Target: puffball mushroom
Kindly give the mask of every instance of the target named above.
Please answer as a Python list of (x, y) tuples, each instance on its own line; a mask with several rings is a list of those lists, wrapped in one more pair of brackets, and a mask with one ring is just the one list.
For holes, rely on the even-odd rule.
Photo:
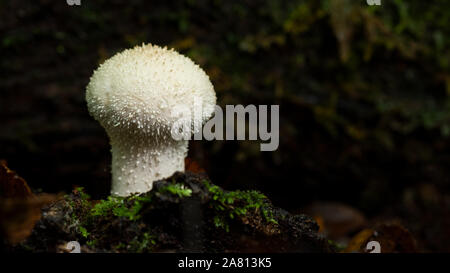
[[(213, 86), (205, 72), (189, 58), (182, 55), (172, 49), (162, 48), (155, 45), (148, 44), (125, 50), (108, 59), (94, 72), (86, 89), (86, 98), (89, 112), (105, 129), (110, 139), (112, 158), (112, 181), (111, 194), (118, 196), (128, 196), (135, 193), (142, 193), (151, 190), (154, 181), (169, 177), (176, 171), (184, 171), (184, 162), (188, 149), (188, 140), (175, 140), (171, 134), (172, 125), (180, 120), (186, 120), (195, 119), (194, 110), (195, 102), (202, 102), (202, 115), (191, 123), (204, 123), (212, 116), (216, 102), (216, 97)], [(173, 115), (173, 109), (181, 107), (189, 110)]]

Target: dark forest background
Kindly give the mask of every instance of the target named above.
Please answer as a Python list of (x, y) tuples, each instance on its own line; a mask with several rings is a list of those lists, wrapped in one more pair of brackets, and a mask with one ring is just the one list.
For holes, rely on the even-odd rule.
[(70, 192), (75, 185), (82, 186), (97, 199), (108, 195), (110, 179), (110, 150), (106, 132), (89, 116), (84, 98), (85, 88), (94, 69), (107, 58), (124, 49), (149, 42), (174, 48), (191, 58), (205, 70), (215, 87), (219, 104), (280, 104), (280, 146), (276, 152), (260, 152), (258, 141), (191, 141), (189, 156), (205, 169), (213, 182), (227, 189), (259, 189), (277, 205), (294, 212), (304, 211), (312, 204), (327, 202), (357, 210), (370, 222), (395, 218), (412, 231), (423, 251), (449, 251), (450, 231), (450, 24), (450, 1), (421, 1), (382, 0), (382, 6), (370, 6), (364, 1), (337, 0), (241, 1), (220, 0), (154, 1), (81, 0), (81, 6), (70, 6), (64, 1), (39, 0), (35, 1), (0, 1), (0, 158), (7, 160), (10, 168), (16, 170), (34, 190), (46, 192)]

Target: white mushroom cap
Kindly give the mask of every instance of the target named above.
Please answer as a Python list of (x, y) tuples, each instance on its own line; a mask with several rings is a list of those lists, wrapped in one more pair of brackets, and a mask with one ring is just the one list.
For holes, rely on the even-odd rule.
[[(186, 140), (175, 141), (171, 135), (171, 129), (175, 122), (181, 119), (190, 120), (194, 123), (203, 123), (212, 116), (216, 102), (216, 98), (213, 86), (205, 72), (191, 60), (175, 51), (149, 44), (120, 52), (107, 60), (95, 71), (87, 87), (86, 96), (89, 112), (105, 129), (110, 139), (112, 155), (112, 194), (122, 196), (150, 191), (154, 181), (171, 176), (175, 171), (184, 171), (184, 159), (187, 153), (188, 145)], [(202, 103), (202, 113), (199, 120), (194, 120), (194, 106)], [(177, 116), (173, 116), (173, 109), (181, 107), (189, 109), (190, 113), (183, 112)]]

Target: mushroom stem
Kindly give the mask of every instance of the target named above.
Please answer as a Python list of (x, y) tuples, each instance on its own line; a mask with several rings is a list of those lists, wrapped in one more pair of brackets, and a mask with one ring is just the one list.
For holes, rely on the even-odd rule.
[(167, 139), (163, 142), (156, 143), (151, 139), (146, 141), (142, 140), (128, 142), (111, 138), (112, 166), (112, 183), (111, 194), (118, 196), (129, 196), (129, 194), (146, 192), (152, 189), (153, 182), (170, 176), (177, 171), (184, 171), (184, 158), (186, 157), (188, 149), (188, 141), (178, 141)]

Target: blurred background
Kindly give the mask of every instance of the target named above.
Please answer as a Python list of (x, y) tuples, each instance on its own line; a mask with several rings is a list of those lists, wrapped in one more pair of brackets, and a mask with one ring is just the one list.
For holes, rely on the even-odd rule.
[(22, 176), (36, 192), (70, 192), (74, 186), (82, 186), (97, 199), (109, 195), (111, 154), (106, 132), (88, 114), (84, 96), (85, 88), (94, 69), (106, 59), (123, 49), (149, 42), (174, 48), (192, 59), (206, 71), (215, 87), (219, 104), (280, 104), (280, 146), (275, 152), (260, 152), (260, 143), (256, 141), (191, 141), (189, 157), (205, 169), (213, 182), (227, 189), (258, 189), (268, 196), (274, 204), (293, 212), (306, 212), (314, 215), (331, 239), (344, 241), (366, 225), (393, 220), (411, 231), (421, 251), (450, 251), (450, 72), (450, 1), (421, 1), (382, 0), (381, 6), (369, 6), (366, 1), (336, 0), (237, 1), (223, 0), (153, 1), (81, 0), (81, 6), (70, 6), (64, 1), (37, 0), (33, 1), (0, 1), (0, 159), (7, 160), (9, 167)]

